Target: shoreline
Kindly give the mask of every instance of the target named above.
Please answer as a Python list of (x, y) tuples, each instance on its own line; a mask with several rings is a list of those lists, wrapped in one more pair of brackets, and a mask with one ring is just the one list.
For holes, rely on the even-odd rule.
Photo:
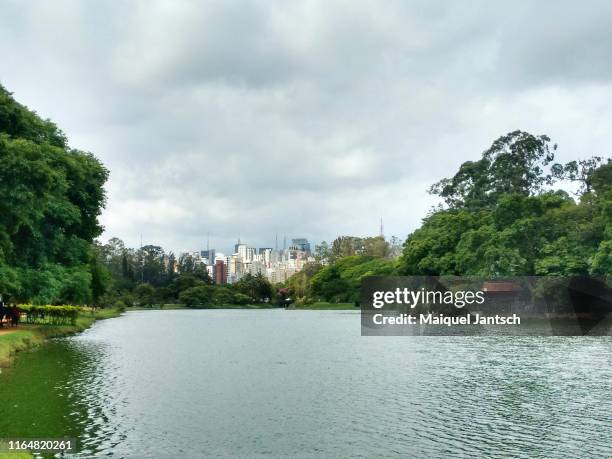
[(32, 325), (24, 323), (17, 328), (4, 328), (0, 329), (0, 368), (5, 368), (10, 366), (12, 360), (16, 353), (36, 347), (43, 344), (48, 339), (73, 335), (81, 332), (89, 328), (97, 321), (117, 317), (123, 312), (113, 308), (99, 310), (92, 314), (87, 312), (80, 314), (75, 325)]
[(157, 304), (150, 307), (142, 306), (129, 306), (124, 309), (127, 311), (165, 311), (188, 310), (196, 311), (220, 309), (245, 309), (249, 310), (258, 309), (283, 309), (287, 311), (361, 311), (360, 307), (356, 306), (352, 303), (336, 303), (318, 302), (304, 305), (299, 305), (292, 304), (286, 307), (267, 304), (266, 303), (258, 304), (235, 304), (205, 305), (194, 307), (188, 307), (182, 304), (172, 303), (166, 304), (162, 306)]
[(125, 311), (138, 311), (161, 310), (219, 310), (228, 309), (251, 310), (255, 310), (259, 309), (264, 310), (274, 309), (287, 310), (351, 310), (358, 311), (361, 309), (352, 303), (339, 303), (318, 302), (304, 305), (297, 305), (293, 304), (286, 307), (268, 304), (249, 304), (243, 305), (229, 304), (206, 306), (190, 307), (180, 304), (155, 305), (150, 307), (138, 306), (126, 307)]
[(76, 325), (48, 325), (28, 324), (22, 323), (17, 329), (8, 327), (0, 329), (0, 369), (9, 367), (14, 356), (19, 352), (31, 349), (41, 345), (48, 339), (69, 336), (79, 333), (89, 328), (98, 320), (103, 320), (120, 316), (124, 312), (131, 311), (178, 310), (211, 310), (234, 309), (246, 310), (265, 309), (278, 309), (290, 311), (319, 310), (335, 310), (339, 311), (346, 310), (360, 310), (351, 303), (330, 303), (320, 302), (306, 305), (283, 307), (272, 305), (216, 305), (212, 307), (188, 307), (177, 304), (169, 304), (162, 307), (158, 305), (151, 307), (128, 307), (123, 312), (115, 308), (97, 310), (93, 315), (86, 312), (79, 315)]

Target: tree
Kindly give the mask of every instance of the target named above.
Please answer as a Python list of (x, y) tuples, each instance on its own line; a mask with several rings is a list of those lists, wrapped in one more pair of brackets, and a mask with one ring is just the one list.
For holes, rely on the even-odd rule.
[(606, 163), (600, 166), (596, 169), (591, 172), (589, 176), (589, 180), (592, 188), (596, 195), (604, 199), (605, 193), (612, 191), (612, 159), (608, 158)]
[(94, 255), (90, 264), (92, 299), (94, 305), (99, 306), (103, 297), (109, 289), (111, 284), (111, 275), (104, 265), (99, 262), (97, 256)]
[(320, 262), (326, 260), (327, 260), (330, 255), (330, 250), (329, 245), (325, 240), (318, 245), (315, 246), (315, 250), (314, 255), (315, 259)]
[[(592, 160), (572, 161), (565, 166), (553, 165), (550, 176), (543, 173), (543, 167), (553, 159), (547, 146), (548, 138), (544, 136), (536, 137), (518, 131), (495, 142), (490, 150), (484, 154), (478, 167), (465, 163), (454, 177), (434, 185), (434, 191), (445, 198), (449, 207), (435, 210), (425, 218), (421, 227), (408, 236), (398, 263), (398, 273), (406, 275), (457, 275), (502, 276), (534, 275), (567, 276), (603, 275), (611, 273), (610, 250), (612, 244), (612, 163), (596, 157)], [(563, 190), (543, 191), (543, 185), (550, 183), (553, 178), (566, 178), (582, 182), (580, 199), (577, 203)], [(509, 158), (519, 158), (519, 168), (512, 169), (509, 163)], [(502, 173), (503, 167), (508, 167), (508, 173)], [(505, 159), (495, 166), (501, 157)]]
[(330, 259), (333, 260), (357, 254), (361, 250), (363, 249), (363, 242), (361, 238), (350, 236), (340, 236), (332, 242), (332, 245), (330, 251)]
[(166, 271), (164, 265), (165, 253), (162, 247), (153, 245), (146, 245), (139, 250), (139, 257), (142, 261), (142, 280), (155, 286), (160, 286), (164, 284)]
[(176, 278), (178, 269), (178, 264), (175, 256), (173, 252), (170, 252), (168, 256), (168, 261), (166, 269), (166, 276), (165, 276), (168, 282), (169, 283), (170, 283)]
[(390, 253), (390, 245), (382, 236), (368, 237), (364, 238), (352, 236), (340, 236), (333, 241), (329, 256), (329, 260), (333, 261), (345, 257), (356, 255), (368, 255), (378, 257), (387, 257)]
[(376, 236), (372, 237), (364, 238), (362, 243), (363, 249), (359, 253), (375, 257), (384, 258), (388, 257), (390, 253), (390, 247), (389, 243), (385, 240), (383, 236)]
[(310, 286), (312, 277), (324, 267), (318, 262), (306, 263), (301, 271), (297, 272), (288, 279), (287, 278), (286, 284), (297, 297), (300, 298), (306, 297), (309, 293)]
[(207, 284), (193, 274), (184, 274), (177, 277), (172, 283), (171, 288), (175, 293), (176, 297), (183, 291), (190, 288), (198, 286), (203, 286)]
[(335, 266), (333, 265), (322, 270), (313, 277), (311, 286), (313, 295), (324, 299), (331, 302), (336, 302), (345, 301), (350, 290), (349, 283), (341, 277), (340, 270)]
[(198, 286), (189, 288), (181, 292), (179, 296), (179, 301), (187, 307), (205, 306), (211, 303), (213, 298), (213, 286)]
[(266, 278), (260, 273), (258, 273), (254, 276), (248, 273), (236, 282), (233, 286), (238, 292), (249, 297), (251, 301), (258, 302), (262, 302), (266, 298), (270, 299), (273, 294), (273, 290), (272, 286)]
[(153, 306), (155, 299), (155, 293), (156, 293), (155, 289), (151, 284), (147, 283), (144, 283), (137, 285), (133, 292), (136, 299), (141, 306)]
[(556, 145), (549, 147), (550, 137), (543, 135), (537, 136), (517, 130), (499, 138), (482, 155), (481, 160), (464, 162), (452, 178), (446, 178), (436, 183), (430, 188), (430, 192), (443, 198), (449, 207), (474, 209), (493, 206), (500, 195), (513, 194), (531, 195), (540, 192), (545, 184), (552, 184), (553, 174), (545, 174), (544, 167), (553, 161)]
[[(558, 163), (553, 165), (551, 169), (553, 177), (557, 179), (578, 182), (580, 186), (576, 194), (580, 196), (585, 193), (589, 193), (592, 191), (593, 183), (593, 179), (597, 180), (594, 175), (595, 172), (603, 162), (603, 158), (599, 156), (594, 156), (591, 158), (571, 161), (563, 165)], [(607, 163), (611, 163), (609, 159)]]
[[(53, 122), (45, 120), (15, 101), (10, 93), (0, 85), (0, 268), (0, 272), (8, 274), (7, 282), (0, 281), (21, 300), (52, 303), (67, 301), (77, 304), (93, 301), (93, 290), (98, 292), (102, 282), (101, 273), (91, 268), (92, 241), (103, 232), (98, 219), (105, 202), (104, 184), (109, 172), (92, 154), (69, 148), (66, 137)], [(18, 284), (11, 281), (14, 272), (21, 280)]]

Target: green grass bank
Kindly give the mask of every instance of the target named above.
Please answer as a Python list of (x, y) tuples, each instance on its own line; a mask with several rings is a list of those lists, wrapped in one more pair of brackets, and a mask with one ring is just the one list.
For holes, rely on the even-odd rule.
[(79, 314), (75, 325), (32, 325), (23, 323), (17, 329), (5, 328), (0, 329), (0, 367), (5, 367), (9, 365), (12, 357), (16, 352), (22, 351), (36, 346), (41, 344), (47, 339), (57, 337), (66, 336), (80, 332), (88, 328), (96, 321), (119, 316), (122, 313), (116, 309), (103, 309), (92, 312), (85, 311)]

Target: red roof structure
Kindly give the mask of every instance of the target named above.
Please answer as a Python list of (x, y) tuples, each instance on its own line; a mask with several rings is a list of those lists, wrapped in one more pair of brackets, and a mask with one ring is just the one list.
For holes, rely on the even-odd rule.
[(513, 282), (509, 282), (499, 281), (500, 282), (492, 281), (488, 281), (483, 283), (482, 290), (488, 293), (513, 293), (522, 291), (522, 287), (518, 284)]

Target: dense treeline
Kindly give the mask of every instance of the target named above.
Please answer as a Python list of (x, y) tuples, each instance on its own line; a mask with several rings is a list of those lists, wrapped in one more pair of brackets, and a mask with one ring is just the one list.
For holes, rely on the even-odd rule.
[[(315, 264), (290, 278), (286, 285), (301, 302), (325, 300), (335, 302), (358, 301), (360, 280), (368, 275), (469, 275), (492, 276), (533, 275), (612, 275), (612, 160), (598, 157), (561, 164), (553, 163), (556, 147), (547, 136), (535, 136), (519, 130), (498, 138), (479, 160), (464, 162), (456, 174), (433, 185), (430, 192), (444, 199), (444, 204), (435, 209), (423, 220), (423, 225), (406, 238), (401, 256), (393, 263), (387, 259), (384, 252), (369, 256), (328, 257), (329, 264)], [(555, 185), (572, 183), (577, 187), (575, 198)], [(343, 237), (333, 244), (338, 248), (350, 246), (355, 238)]]
[(97, 220), (105, 201), (104, 184), (109, 173), (92, 154), (70, 148), (66, 136), (50, 121), (41, 119), (38, 115), (15, 101), (12, 96), (4, 87), (0, 86), (0, 293), (12, 301), (60, 304), (58, 303), (80, 304), (97, 302), (106, 289), (106, 272), (98, 263), (98, 258), (92, 241), (103, 232)]
[[(434, 212), (425, 219), (422, 226), (408, 237), (398, 265), (398, 273), (408, 275), (471, 275), (494, 276), (531, 275), (603, 275), (612, 273), (612, 162), (597, 157), (581, 161), (573, 161), (565, 165), (554, 164), (546, 171), (554, 157), (549, 138), (516, 131), (498, 139), (482, 156), (480, 160), (462, 164), (457, 174), (434, 185), (430, 191), (444, 199), (447, 207)], [(576, 181), (579, 185), (576, 201), (565, 191), (549, 187), (556, 180)]]

